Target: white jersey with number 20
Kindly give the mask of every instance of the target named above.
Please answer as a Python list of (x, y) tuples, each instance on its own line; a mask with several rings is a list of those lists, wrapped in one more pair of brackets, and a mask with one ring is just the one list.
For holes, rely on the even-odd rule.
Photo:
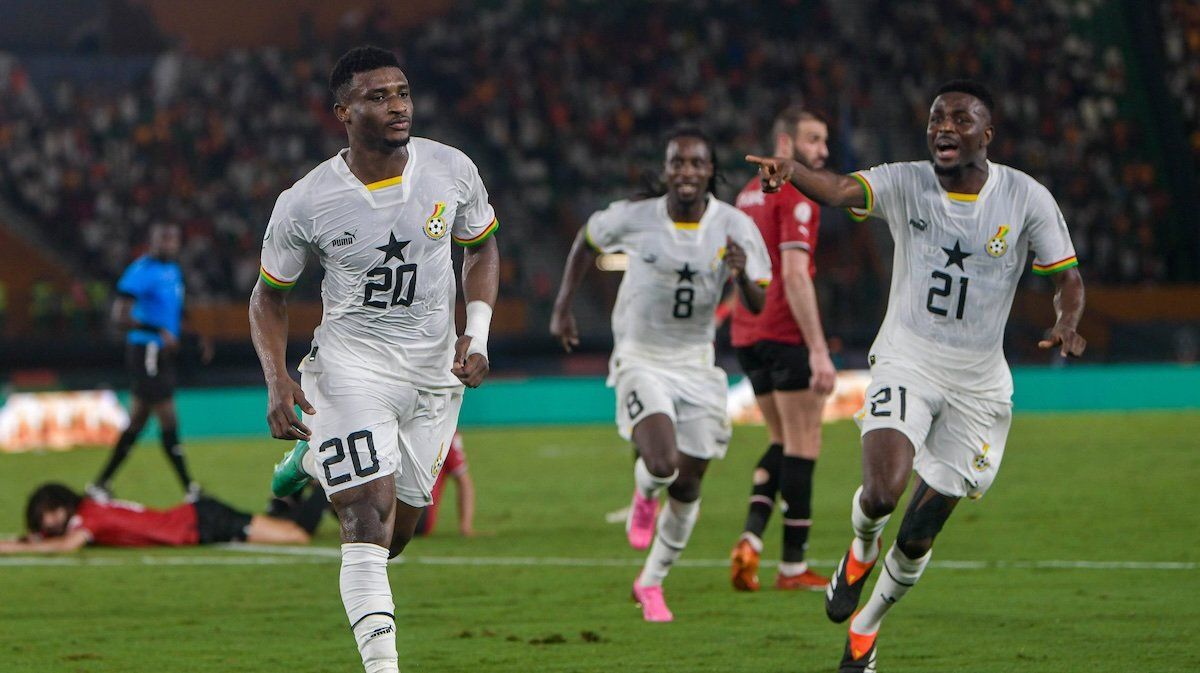
[(314, 252), (325, 271), (322, 287), (323, 317), (314, 334), (313, 349), (301, 365), (303, 372), (336, 371), (346, 375), (404, 383), (423, 390), (461, 389), (461, 383), (451, 373), (455, 332), (453, 307), (457, 284), (451, 260), (450, 240), (469, 246), (485, 241), (499, 226), (476, 166), (461, 150), (416, 136), (408, 144), (409, 157), (402, 175), (365, 186), (346, 164), (346, 150), (319, 165), (279, 197), (264, 237), (260, 278), (277, 289), (291, 288), (303, 270), (307, 256)]

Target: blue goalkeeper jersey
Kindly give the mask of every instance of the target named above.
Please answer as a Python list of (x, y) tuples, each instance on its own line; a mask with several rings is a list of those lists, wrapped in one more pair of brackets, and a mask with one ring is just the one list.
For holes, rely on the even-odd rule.
[(184, 301), (184, 284), (181, 269), (177, 263), (158, 259), (148, 256), (143, 256), (134, 261), (123, 273), (117, 285), (118, 293), (131, 297), (134, 301), (131, 315), (134, 320), (148, 328), (130, 330), (127, 337), (127, 343), (138, 345), (153, 343), (161, 345), (158, 329), (166, 329), (178, 338), (180, 334)]

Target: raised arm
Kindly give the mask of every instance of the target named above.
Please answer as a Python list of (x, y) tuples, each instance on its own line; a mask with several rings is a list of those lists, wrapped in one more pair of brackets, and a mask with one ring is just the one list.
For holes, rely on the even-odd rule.
[(467, 320), (463, 335), (456, 342), (455, 361), (451, 371), (468, 387), (475, 388), (481, 384), (490, 371), (487, 349), (487, 345), (492, 315), (498, 292), (499, 270), (499, 253), (496, 236), (492, 235), (478, 245), (465, 249), (462, 272), (463, 291), (466, 302)]
[(763, 157), (747, 154), (746, 160), (758, 166), (764, 192), (771, 193), (778, 191), (785, 182), (790, 182), (801, 192), (823, 205), (835, 207), (866, 208), (868, 204), (866, 189), (861, 181), (851, 176), (839, 174), (823, 169), (811, 169), (796, 161), (781, 157)]
[(1047, 338), (1040, 341), (1038, 345), (1043, 349), (1050, 349), (1057, 345), (1061, 346), (1060, 353), (1064, 356), (1081, 356), (1086, 348), (1087, 340), (1076, 332), (1085, 304), (1085, 294), (1083, 282), (1078, 268), (1070, 268), (1052, 275), (1056, 290), (1053, 301), (1057, 319)]
[(260, 278), (252, 292), (249, 308), (249, 316), (252, 340), (263, 370), (268, 390), (268, 408), (267, 419), (273, 438), (292, 440), (307, 440), (311, 438), (311, 431), (299, 418), (294, 408), (297, 404), (307, 414), (313, 414), (317, 412), (307, 400), (300, 386), (288, 374), (286, 363), (286, 351), (288, 327), (288, 317), (286, 299), (287, 291), (271, 287)]
[(560, 342), (568, 353), (579, 344), (578, 332), (572, 308), (573, 298), (589, 267), (594, 264), (597, 254), (587, 239), (586, 226), (581, 227), (573, 243), (567, 259), (552, 315), (550, 331)]

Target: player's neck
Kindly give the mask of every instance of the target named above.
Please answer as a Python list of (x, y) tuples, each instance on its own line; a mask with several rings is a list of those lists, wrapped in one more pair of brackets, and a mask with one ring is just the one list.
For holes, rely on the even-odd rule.
[(986, 159), (981, 159), (975, 162), (961, 167), (957, 170), (946, 172), (937, 172), (937, 177), (942, 188), (948, 192), (967, 194), (979, 194), (982, 190), (987, 181), (989, 173), (988, 166)]
[(699, 222), (705, 211), (707, 203), (707, 195), (686, 203), (679, 201), (668, 192), (666, 203), (668, 216), (675, 222)]
[(402, 175), (408, 160), (409, 154), (407, 146), (377, 148), (353, 143), (344, 158), (352, 174), (365, 184), (369, 184)]

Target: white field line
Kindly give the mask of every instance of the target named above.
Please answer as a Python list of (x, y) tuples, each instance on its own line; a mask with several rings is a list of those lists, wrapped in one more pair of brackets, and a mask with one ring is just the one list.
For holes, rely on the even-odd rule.
[[(340, 549), (330, 547), (282, 546), (247, 544), (214, 545), (218, 549), (239, 553), (232, 555), (192, 555), (186, 556), (137, 554), (91, 558), (84, 556), (58, 557), (0, 557), (0, 567), (72, 566), (76, 567), (167, 566), (240, 566), (313, 564), (332, 563), (340, 559)], [(1196, 562), (1064, 560), (988, 561), (935, 560), (931, 562), (935, 567), (958, 570), (1016, 569), (1037, 570), (1126, 570), (1193, 571), (1200, 567)], [(643, 564), (642, 559), (546, 557), (403, 556), (391, 562), (424, 565), (491, 567), (637, 567)], [(724, 568), (729, 564), (727, 559), (685, 559), (678, 560), (677, 566), (696, 568)], [(828, 559), (810, 559), (815, 566), (833, 566), (837, 561)], [(764, 560), (761, 565), (768, 568), (777, 565), (775, 561)]]

